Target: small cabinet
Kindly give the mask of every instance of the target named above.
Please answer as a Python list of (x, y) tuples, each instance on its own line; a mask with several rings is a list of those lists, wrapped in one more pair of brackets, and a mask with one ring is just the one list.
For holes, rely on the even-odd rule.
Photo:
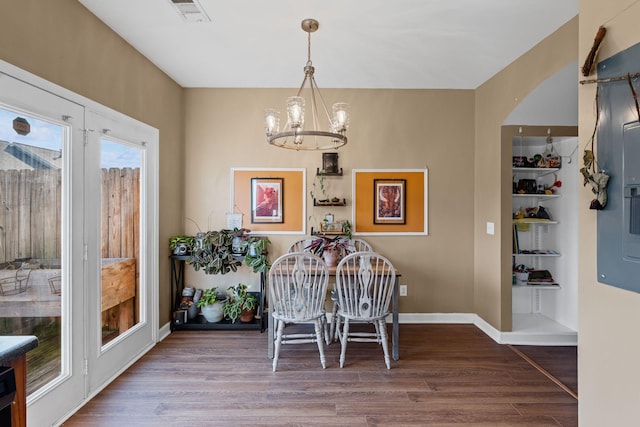
[[(265, 331), (267, 318), (265, 311), (266, 273), (256, 273), (260, 275), (260, 292), (253, 292), (259, 301), (259, 304), (254, 321), (246, 323), (237, 320), (234, 324), (225, 319), (216, 323), (208, 323), (200, 313), (193, 319), (188, 319), (186, 315), (176, 316), (182, 299), (182, 293), (185, 283), (185, 270), (186, 262), (189, 256), (185, 255), (170, 255), (171, 271), (171, 307), (172, 313), (171, 330), (204, 330), (237, 329), (252, 329)], [(239, 260), (243, 257), (238, 256)]]

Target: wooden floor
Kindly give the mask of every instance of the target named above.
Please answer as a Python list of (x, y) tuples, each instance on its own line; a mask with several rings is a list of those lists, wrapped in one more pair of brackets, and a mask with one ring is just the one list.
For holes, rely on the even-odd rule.
[(339, 368), (339, 345), (335, 343), (326, 348), (328, 367), (322, 370), (315, 344), (283, 346), (277, 373), (271, 371), (271, 360), (266, 357), (266, 335), (255, 331), (175, 331), (67, 421), (64, 426), (281, 426), (438, 426), (459, 425), (488, 426), (577, 426), (577, 400), (528, 363), (508, 346), (498, 345), (473, 325), (404, 325), (400, 327), (400, 360), (393, 362), (391, 370), (385, 368), (381, 346), (368, 343), (350, 343), (344, 369)]

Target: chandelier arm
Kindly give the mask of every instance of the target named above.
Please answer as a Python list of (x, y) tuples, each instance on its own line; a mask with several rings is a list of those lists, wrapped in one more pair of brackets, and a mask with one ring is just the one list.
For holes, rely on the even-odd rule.
[(315, 87), (319, 97), (326, 116), (329, 122), (329, 124), (332, 128), (333, 130), (333, 121), (331, 115), (328, 110), (325, 102), (320, 90), (317, 85), (314, 77), (313, 74), (310, 78), (311, 81), (312, 93), (314, 96), (314, 104), (315, 102), (315, 94), (313, 88)]

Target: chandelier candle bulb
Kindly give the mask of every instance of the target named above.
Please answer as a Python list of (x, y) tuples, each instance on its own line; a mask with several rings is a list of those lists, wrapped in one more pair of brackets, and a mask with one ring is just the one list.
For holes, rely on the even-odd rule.
[(335, 103), (332, 108), (334, 117), (334, 122), (335, 132), (344, 132), (348, 127), (348, 103)]
[(266, 131), (267, 135), (271, 135), (279, 132), (279, 118), (280, 112), (274, 109), (266, 109), (265, 112), (265, 121)]
[(303, 127), (304, 123), (305, 106), (305, 102), (304, 98), (297, 96), (293, 96), (288, 98), (287, 105), (289, 124), (292, 128)]

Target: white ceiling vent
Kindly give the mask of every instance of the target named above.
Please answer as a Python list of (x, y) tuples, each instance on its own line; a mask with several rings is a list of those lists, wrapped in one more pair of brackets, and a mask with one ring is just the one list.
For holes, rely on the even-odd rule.
[(202, 7), (196, 0), (170, 0), (170, 1), (184, 20), (187, 22), (211, 22), (211, 20)]

